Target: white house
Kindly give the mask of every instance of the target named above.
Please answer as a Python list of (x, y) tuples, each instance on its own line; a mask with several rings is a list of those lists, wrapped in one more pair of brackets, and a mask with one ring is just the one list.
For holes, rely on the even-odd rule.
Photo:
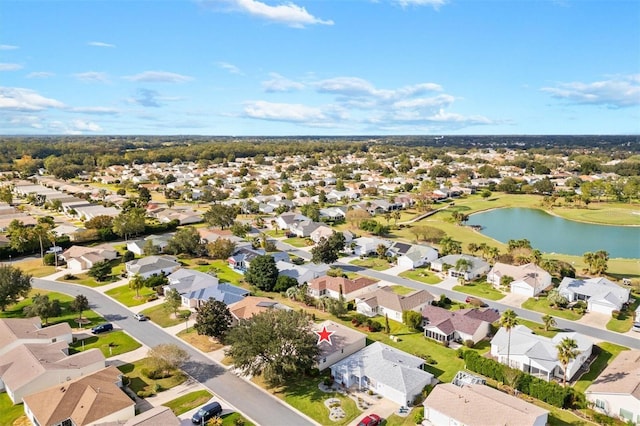
[(530, 297), (534, 297), (547, 288), (552, 285), (552, 277), (548, 272), (533, 263), (529, 263), (524, 265), (513, 265), (497, 262), (487, 275), (487, 281), (491, 283), (496, 287), (500, 287), (502, 278), (506, 276), (510, 277), (514, 280), (510, 284), (510, 291), (515, 294), (524, 295)]
[(319, 350), (317, 368), (321, 371), (362, 349), (366, 346), (366, 341), (367, 335), (351, 328), (334, 322), (329, 319), (323, 322), (313, 325), (313, 330), (319, 333), (323, 330), (327, 330), (330, 334), (329, 341), (323, 340), (318, 342)]
[(336, 381), (349, 388), (353, 386), (363, 390), (371, 390), (392, 401), (403, 406), (412, 405), (416, 396), (420, 394), (424, 388), (432, 382), (433, 375), (423, 370), (424, 360), (379, 342), (376, 342), (330, 366), (332, 375)]
[(148, 278), (152, 275), (168, 275), (182, 266), (173, 256), (157, 256), (153, 255), (138, 259), (133, 260), (125, 263), (125, 268), (129, 277), (133, 277), (134, 275), (138, 274), (144, 278)]
[(359, 277), (352, 280), (344, 277), (332, 277), (324, 275), (308, 282), (308, 294), (315, 298), (328, 297), (335, 299), (339, 299), (341, 293), (345, 300), (351, 300), (377, 289), (377, 281), (367, 277)]
[(30, 318), (0, 318), (0, 356), (12, 349), (22, 344), (37, 343), (43, 344), (64, 341), (70, 344), (73, 340), (71, 327), (65, 322), (42, 328), (42, 320), (38, 317), (32, 317)]
[(630, 289), (622, 287), (605, 278), (593, 278), (584, 280), (575, 278), (565, 277), (561, 282), (558, 288), (559, 293), (566, 298), (569, 302), (580, 301), (586, 301), (588, 310), (592, 312), (602, 313), (611, 315), (614, 310), (621, 310), (622, 306), (629, 301)]
[(640, 350), (630, 350), (621, 352), (601, 373), (585, 391), (586, 399), (593, 403), (595, 409), (611, 417), (617, 417), (626, 422), (640, 423)]
[(376, 253), (378, 246), (382, 245), (386, 247), (386, 248), (390, 247), (392, 243), (388, 240), (378, 238), (366, 237), (360, 237), (353, 240), (351, 244), (353, 247), (353, 254), (360, 256), (364, 256)]
[(464, 309), (452, 311), (431, 305), (426, 305), (421, 312), (423, 319), (423, 328), (425, 337), (442, 342), (458, 341), (463, 342), (470, 340), (475, 344), (488, 336), (491, 330), (491, 324), (500, 318), (500, 313), (494, 309)]
[[(464, 254), (453, 254), (451, 255), (443, 256), (431, 262), (431, 269), (440, 272), (447, 270), (448, 276), (456, 278), (460, 277), (464, 277), (465, 280), (470, 281), (477, 279), (489, 272), (490, 266), (484, 259), (477, 257)], [(465, 260), (468, 264), (467, 268), (462, 270), (457, 270), (455, 266), (461, 260)]]
[(386, 286), (367, 294), (361, 298), (355, 298), (357, 312), (365, 315), (371, 317), (378, 315), (382, 316), (386, 316), (396, 321), (402, 322), (402, 312), (412, 310), (418, 312), (425, 306), (433, 301), (435, 297), (425, 290), (417, 290), (405, 295), (401, 295), (394, 292), (391, 286)]
[(396, 256), (396, 260), (397, 266), (403, 267), (407, 269), (411, 269), (419, 267), (429, 263), (437, 259), (439, 255), (438, 251), (430, 246), (409, 244), (400, 242), (395, 242), (388, 248), (387, 253), (388, 256)]
[(181, 296), (183, 306), (191, 308), (195, 308), (212, 298), (227, 304), (231, 304), (239, 301), (249, 294), (249, 291), (232, 285), (227, 283), (220, 283), (217, 277), (196, 270), (184, 269), (178, 269), (167, 277), (169, 283), (164, 288), (165, 296), (169, 290), (175, 289)]
[(569, 382), (583, 364), (591, 356), (593, 343), (589, 337), (575, 332), (562, 332), (551, 338), (534, 334), (530, 329), (522, 325), (518, 325), (510, 330), (510, 346), (509, 342), (509, 334), (501, 327), (491, 341), (491, 355), (501, 363), (506, 364), (508, 354), (510, 367), (515, 368), (548, 381), (554, 377), (558, 379), (563, 379), (563, 367), (558, 358), (558, 351), (556, 347), (564, 338), (570, 338), (576, 340), (578, 356), (567, 365), (567, 372), (566, 377)]

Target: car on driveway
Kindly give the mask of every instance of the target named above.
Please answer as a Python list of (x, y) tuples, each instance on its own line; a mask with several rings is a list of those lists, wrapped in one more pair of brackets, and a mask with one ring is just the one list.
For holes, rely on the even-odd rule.
[(134, 320), (135, 319), (138, 321), (144, 321), (148, 320), (148, 316), (147, 318), (144, 314), (138, 313), (137, 312), (134, 316)]
[(106, 332), (114, 330), (113, 329), (113, 325), (110, 323), (104, 323), (96, 326), (91, 329), (92, 334), (97, 334)]
[(376, 414), (372, 414), (365, 416), (358, 424), (358, 426), (377, 426), (381, 424), (381, 417)]
[(218, 416), (222, 413), (222, 408), (219, 402), (213, 401), (208, 403), (201, 407), (198, 411), (194, 413), (191, 419), (193, 424), (200, 424), (204, 425), (211, 419)]

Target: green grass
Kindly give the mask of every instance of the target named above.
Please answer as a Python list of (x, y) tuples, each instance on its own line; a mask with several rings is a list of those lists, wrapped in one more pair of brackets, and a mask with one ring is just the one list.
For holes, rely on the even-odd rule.
[[(215, 274), (221, 282), (228, 282), (235, 285), (240, 284), (244, 279), (243, 275), (235, 271), (229, 266), (225, 260), (195, 259), (180, 259), (180, 261), (186, 265), (190, 269), (192, 269), (207, 273), (211, 271), (215, 272)], [(206, 265), (201, 265), (197, 263), (202, 261), (206, 262)]]
[(106, 358), (135, 350), (142, 346), (141, 344), (123, 331), (119, 330), (103, 334), (93, 335), (85, 339), (73, 342), (70, 346), (76, 352), (96, 348), (100, 349), (103, 354)]
[(529, 298), (520, 306), (524, 309), (532, 310), (541, 313), (574, 321), (581, 319), (582, 315), (572, 310), (566, 309), (557, 309), (550, 307), (548, 302), (546, 298), (541, 297), (537, 300), (534, 298)]
[[(60, 301), (62, 312), (60, 316), (47, 319), (49, 325), (51, 325), (63, 322), (67, 322), (72, 328), (78, 328), (78, 324), (76, 321), (78, 314), (72, 311), (70, 306), (74, 299), (65, 294), (38, 289), (32, 289), (29, 294), (28, 297), (17, 303), (9, 306), (6, 310), (0, 312), (0, 318), (24, 318), (23, 308), (32, 304), (32, 297), (37, 294), (48, 295), (50, 300), (56, 299)], [(104, 322), (104, 318), (93, 311), (83, 311), (82, 319), (90, 322), (83, 325), (83, 328), (90, 328), (97, 324)]]
[(492, 284), (485, 282), (469, 282), (463, 286), (461, 285), (457, 285), (453, 287), (453, 290), (474, 296), (492, 300), (499, 300), (505, 297), (505, 294), (496, 289)]
[(136, 291), (129, 288), (128, 284), (123, 285), (106, 291), (105, 294), (106, 294), (128, 307), (140, 305), (146, 303), (149, 296), (156, 294), (156, 293), (153, 289), (145, 287), (139, 289), (139, 298), (137, 295)]
[[(178, 311), (178, 317), (173, 317), (173, 312), (167, 309), (164, 304), (161, 304), (148, 308), (142, 311), (149, 319), (159, 326), (164, 328), (174, 326), (178, 324), (184, 323), (185, 321), (182, 317), (182, 315), (191, 311), (184, 309)], [(189, 325), (192, 326), (194, 322), (194, 316), (189, 321)]]
[(595, 361), (590, 365), (590, 370), (586, 373), (575, 383), (574, 388), (580, 392), (584, 392), (606, 367), (608, 365), (624, 350), (628, 350), (628, 348), (607, 342), (602, 342), (594, 346), (594, 351), (598, 348), (599, 353)]
[(630, 330), (632, 326), (634, 321), (635, 313), (636, 308), (640, 305), (640, 297), (637, 295), (632, 295), (635, 299), (634, 303), (629, 306), (626, 310), (620, 312), (617, 317), (613, 317), (607, 322), (606, 327), (608, 330), (621, 333), (624, 333)]
[(405, 295), (413, 292), (417, 290), (399, 285), (392, 285), (391, 288), (393, 292), (399, 295)]
[[(24, 408), (22, 404), (13, 405), (13, 403), (6, 392), (2, 392), (0, 395), (0, 425), (13, 425), (16, 420), (23, 416), (27, 417), (24, 412)], [(30, 424), (29, 422), (25, 422), (22, 424)]]
[(378, 271), (382, 271), (387, 269), (391, 267), (391, 266), (387, 260), (374, 257), (370, 257), (363, 259), (355, 259), (350, 262), (350, 264)]
[(385, 426), (416, 426), (415, 418), (415, 414), (418, 408), (422, 407), (413, 407), (407, 416), (400, 416), (396, 414), (392, 414), (385, 419)]
[(417, 269), (405, 271), (398, 275), (404, 278), (409, 279), (431, 285), (440, 283), (442, 280), (435, 274), (431, 272), (426, 268), (415, 268)]
[(162, 405), (171, 409), (176, 416), (178, 416), (188, 411), (204, 404), (210, 400), (213, 396), (208, 390), (199, 390), (181, 396), (163, 404)]
[(544, 328), (544, 324), (539, 323), (519, 318), (518, 317), (518, 324), (523, 325), (527, 327), (533, 331), (536, 335), (540, 335), (542, 336), (551, 338), (555, 336), (560, 330), (552, 327), (546, 332)]
[(256, 426), (251, 422), (249, 421), (238, 412), (233, 412), (228, 414), (222, 415), (222, 426), (236, 426), (241, 421), (244, 426)]
[(20, 268), (24, 273), (31, 275), (35, 277), (42, 277), (47, 276), (52, 274), (57, 271), (54, 266), (46, 266), (42, 264), (42, 259), (33, 259), (23, 260), (12, 262), (12, 266)]
[(292, 238), (287, 238), (283, 240), (283, 242), (290, 245), (294, 247), (301, 248), (310, 246), (309, 245), (309, 240), (305, 238), (294, 237)]
[[(266, 389), (277, 397), (283, 400), (288, 404), (302, 412), (317, 422), (324, 425), (330, 424), (337, 426), (347, 425), (360, 414), (360, 410), (358, 409), (354, 400), (337, 392), (326, 393), (320, 390), (318, 385), (323, 379), (321, 376), (315, 378), (311, 378), (292, 380), (285, 388), (278, 388)], [(342, 409), (345, 411), (345, 416), (342, 420), (335, 422), (330, 422), (329, 417), (329, 410), (323, 402), (330, 398), (336, 398), (340, 400)], [(264, 388), (266, 388), (260, 377), (254, 377), (252, 381)]]
[(180, 370), (173, 371), (173, 374), (169, 377), (157, 380), (151, 379), (145, 376), (142, 371), (152, 367), (149, 358), (145, 358), (133, 363), (123, 364), (117, 368), (130, 379), (129, 387), (136, 393), (143, 391), (154, 391), (158, 392), (164, 390), (169, 389), (183, 383), (187, 380), (187, 376)]
[(103, 281), (97, 281), (95, 278), (91, 277), (86, 273), (82, 273), (76, 274), (70, 273), (74, 278), (70, 279), (63, 277), (65, 276), (59, 278), (58, 281), (74, 284), (81, 285), (94, 288), (110, 284), (117, 281), (121, 279), (121, 277), (112, 275)]

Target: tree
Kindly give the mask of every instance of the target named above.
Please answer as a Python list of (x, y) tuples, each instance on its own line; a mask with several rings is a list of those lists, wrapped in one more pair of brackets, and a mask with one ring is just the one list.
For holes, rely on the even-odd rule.
[(78, 313), (78, 323), (81, 323), (82, 319), (82, 314), (84, 311), (89, 309), (89, 302), (86, 296), (79, 294), (73, 300), (70, 307), (72, 311)]
[(455, 270), (460, 273), (464, 276), (467, 272), (473, 268), (473, 261), (469, 259), (463, 258), (459, 258), (456, 262), (455, 266), (454, 267)]
[[(154, 244), (153, 240), (149, 239), (147, 240), (146, 240), (143, 246), (143, 253), (145, 256), (158, 255), (161, 251), (161, 247), (155, 244)], [(134, 259), (129, 259), (132, 260)]]
[(223, 229), (232, 226), (239, 212), (237, 206), (229, 206), (221, 204), (213, 204), (203, 215), (205, 221), (212, 226), (217, 226)]
[(32, 304), (27, 306), (23, 310), (23, 312), (26, 316), (31, 317), (38, 316), (44, 321), (45, 325), (48, 325), (48, 318), (59, 316), (62, 311), (59, 300), (57, 299), (50, 300), (48, 295), (42, 295), (38, 293), (32, 299)]
[(88, 275), (94, 278), (98, 281), (101, 282), (107, 279), (111, 275), (112, 271), (112, 267), (109, 261), (107, 260), (103, 261), (94, 263), (92, 267), (88, 270)]
[(544, 324), (544, 327), (545, 331), (549, 331), (550, 328), (556, 326), (556, 322), (553, 316), (547, 314), (542, 317), (542, 320)]
[(551, 307), (560, 308), (565, 306), (569, 303), (566, 297), (560, 294), (560, 292), (556, 289), (554, 289), (549, 292), (547, 296), (547, 300), (549, 304)]
[(504, 311), (499, 321), (499, 325), (507, 331), (508, 335), (507, 360), (506, 365), (509, 366), (510, 360), (510, 347), (511, 331), (518, 323), (517, 315), (513, 310), (509, 309)]
[(201, 238), (196, 228), (191, 226), (190, 226), (177, 230), (171, 240), (169, 238), (165, 251), (171, 254), (185, 254), (193, 256), (199, 256), (203, 254), (205, 247), (201, 241)]
[(440, 254), (443, 256), (451, 254), (460, 254), (462, 251), (462, 247), (460, 242), (452, 239), (451, 237), (446, 236), (439, 241), (440, 246)]
[(270, 386), (281, 385), (291, 378), (307, 374), (315, 365), (319, 350), (317, 343), (318, 337), (312, 332), (311, 323), (305, 314), (291, 310), (282, 310), (272, 309), (255, 315), (251, 318), (240, 320), (239, 324), (231, 329), (227, 336), (226, 342), (230, 345), (225, 354), (233, 359), (235, 367), (245, 374), (264, 377), (266, 383)]
[(225, 238), (219, 238), (214, 241), (207, 244), (206, 247), (209, 256), (213, 259), (221, 259), (225, 260), (233, 254), (236, 248), (236, 244), (230, 240)]
[(44, 218), (39, 218), (38, 223), (31, 231), (34, 238), (38, 241), (40, 249), (40, 255), (43, 260), (44, 265), (44, 253), (45, 243), (48, 248), (48, 244), (55, 242), (55, 238), (51, 230), (51, 225), (46, 221), (40, 221)]
[(248, 283), (257, 287), (258, 289), (266, 291), (273, 291), (278, 277), (278, 271), (275, 260), (271, 255), (262, 255), (256, 257), (252, 260), (248, 269), (245, 274), (245, 279)]
[(379, 259), (380, 257), (381, 259), (386, 257), (387, 247), (385, 244), (379, 244), (376, 248), (376, 253)]
[(423, 320), (422, 316), (419, 312), (408, 310), (410, 311), (403, 311), (402, 315), (403, 317), (403, 323), (408, 326), (414, 330), (419, 330), (421, 326)]
[(186, 351), (174, 344), (161, 344), (152, 348), (148, 351), (147, 355), (155, 369), (164, 371), (167, 375), (171, 371), (179, 368), (191, 358)]
[(327, 238), (322, 237), (315, 247), (313, 247), (311, 251), (313, 263), (322, 263), (331, 264), (338, 260), (339, 253), (344, 250), (345, 244), (345, 238), (343, 232), (335, 232)]
[(143, 232), (145, 228), (146, 212), (144, 209), (135, 207), (127, 211), (123, 211), (113, 219), (112, 229), (115, 234), (127, 240), (129, 236), (138, 234)]
[(85, 221), (84, 224), (85, 228), (90, 229), (95, 229), (112, 228), (113, 224), (113, 217), (106, 215), (98, 215), (89, 220)]
[(200, 305), (196, 310), (196, 322), (194, 327), (198, 334), (216, 338), (220, 341), (223, 341), (224, 337), (231, 326), (233, 318), (227, 306), (224, 302), (209, 298), (209, 300)]
[(289, 288), (294, 287), (298, 285), (298, 281), (294, 278), (286, 275), (279, 275), (276, 281), (273, 291), (278, 292), (286, 292)]
[(608, 268), (608, 264), (609, 256), (608, 252), (601, 250), (597, 250), (594, 255), (595, 258), (593, 264), (593, 270), (596, 275), (603, 275)]
[(144, 287), (145, 281), (145, 279), (139, 274), (137, 273), (130, 279), (129, 284), (129, 288), (136, 291), (136, 298), (140, 298), (140, 292), (139, 294), (140, 289)]
[(24, 273), (20, 268), (16, 268), (10, 265), (0, 265), (0, 310), (4, 312), (7, 306), (17, 302), (21, 298), (26, 297), (31, 289), (31, 282), (32, 276)]
[(164, 307), (168, 310), (172, 312), (174, 316), (177, 316), (178, 309), (182, 304), (182, 299), (180, 294), (177, 289), (171, 288), (165, 295)]
[(566, 337), (555, 347), (558, 351), (558, 359), (563, 367), (563, 385), (566, 386), (567, 374), (567, 368), (569, 363), (577, 357), (580, 353), (577, 343), (573, 338)]

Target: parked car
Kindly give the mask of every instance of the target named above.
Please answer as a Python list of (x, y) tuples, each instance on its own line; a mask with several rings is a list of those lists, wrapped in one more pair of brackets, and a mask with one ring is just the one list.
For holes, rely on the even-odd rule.
[(632, 327), (632, 331), (639, 332), (640, 332), (640, 323), (636, 322), (635, 322)]
[(209, 420), (215, 417), (220, 415), (222, 412), (222, 408), (219, 402), (215, 401), (207, 403), (203, 406), (195, 413), (193, 415), (191, 419), (192, 423), (197, 424), (205, 424)]
[(135, 319), (138, 321), (145, 321), (149, 318), (145, 316), (146, 315), (140, 313), (136, 313), (134, 316), (134, 320)]
[(381, 421), (381, 419), (379, 415), (371, 413), (373, 414), (368, 415), (362, 419), (361, 420), (358, 424), (358, 426), (376, 426), (380, 425)]
[(470, 304), (476, 307), (486, 307), (489, 305), (485, 303), (485, 302), (478, 298), (470, 296), (468, 296), (465, 300), (465, 302)]
[(105, 332), (112, 331), (114, 326), (110, 323), (104, 323), (96, 326), (91, 329), (92, 334), (97, 334)]

